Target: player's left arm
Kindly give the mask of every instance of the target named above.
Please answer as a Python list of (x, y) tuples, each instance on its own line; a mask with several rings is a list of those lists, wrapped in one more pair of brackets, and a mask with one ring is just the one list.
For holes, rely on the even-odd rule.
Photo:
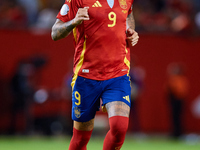
[(138, 33), (135, 31), (135, 20), (133, 14), (133, 10), (128, 16), (126, 20), (127, 28), (127, 38), (130, 42), (132, 47), (133, 46), (136, 45), (138, 43), (139, 37)]

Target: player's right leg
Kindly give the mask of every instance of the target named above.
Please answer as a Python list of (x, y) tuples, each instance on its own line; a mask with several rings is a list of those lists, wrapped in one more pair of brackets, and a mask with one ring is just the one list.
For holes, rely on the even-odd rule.
[(96, 112), (99, 108), (101, 91), (100, 82), (93, 80), (88, 79), (81, 77), (78, 76), (75, 80), (73, 87), (72, 96), (72, 119), (74, 120), (73, 131), (73, 135), (70, 143), (69, 150), (86, 150), (87, 143), (88, 143), (91, 136), (94, 125), (94, 119)]
[(86, 147), (88, 142), (89, 142), (94, 126), (94, 119), (91, 120), (86, 122), (80, 122), (74, 121), (73, 134), (72, 138), (70, 142), (69, 150), (84, 150), (88, 149)]

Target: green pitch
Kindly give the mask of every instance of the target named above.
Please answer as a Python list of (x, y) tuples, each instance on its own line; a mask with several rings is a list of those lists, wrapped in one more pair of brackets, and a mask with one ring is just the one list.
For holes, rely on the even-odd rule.
[[(67, 150), (68, 148), (69, 143), (70, 139), (69, 137), (19, 137), (0, 137), (0, 150)], [(121, 150), (200, 150), (200, 142), (192, 143), (194, 142), (188, 143), (184, 141), (175, 141), (159, 138), (155, 138), (137, 139), (129, 137), (127, 137), (123, 146)], [(103, 137), (92, 137), (88, 145), (88, 150), (102, 150), (103, 141)]]

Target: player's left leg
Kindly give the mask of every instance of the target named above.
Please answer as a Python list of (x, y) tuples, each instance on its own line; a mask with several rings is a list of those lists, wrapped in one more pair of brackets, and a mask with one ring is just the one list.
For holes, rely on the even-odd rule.
[(101, 91), (101, 83), (98, 81), (93, 80), (85, 78), (78, 76), (75, 81), (75, 84), (73, 85), (72, 98), (72, 119), (74, 120), (73, 131), (73, 135), (70, 143), (69, 150), (86, 150), (87, 148), (87, 143), (89, 142), (92, 132), (94, 125), (94, 119), (96, 112), (99, 108)]
[(124, 142), (126, 133), (127, 132), (129, 119), (130, 107), (125, 103), (121, 101), (114, 101), (106, 104), (106, 108), (108, 113), (110, 129), (107, 134), (104, 141), (103, 150), (120, 150)]

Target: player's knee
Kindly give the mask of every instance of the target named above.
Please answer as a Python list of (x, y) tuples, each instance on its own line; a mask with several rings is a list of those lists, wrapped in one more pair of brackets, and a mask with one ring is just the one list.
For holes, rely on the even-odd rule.
[(90, 139), (92, 132), (93, 131), (82, 131), (74, 129), (73, 132), (74, 130), (73, 135), (73, 141), (77, 141), (75, 142), (78, 143), (81, 145), (86, 145)]
[(76, 137), (79, 142), (84, 142), (82, 143), (88, 142), (91, 136), (90, 132), (89, 130), (87, 134), (87, 131), (84, 131), (84, 134), (78, 134), (77, 137)]
[(113, 136), (117, 138), (115, 139), (120, 141), (125, 138), (126, 133), (128, 129), (128, 119), (129, 121), (128, 117), (116, 116), (115, 117), (111, 117), (110, 120), (110, 131), (112, 135)]
[(125, 135), (127, 131), (128, 127), (128, 125), (121, 125), (123, 126), (117, 125), (113, 125), (110, 129), (110, 130), (112, 134), (113, 135), (117, 137), (120, 136)]

